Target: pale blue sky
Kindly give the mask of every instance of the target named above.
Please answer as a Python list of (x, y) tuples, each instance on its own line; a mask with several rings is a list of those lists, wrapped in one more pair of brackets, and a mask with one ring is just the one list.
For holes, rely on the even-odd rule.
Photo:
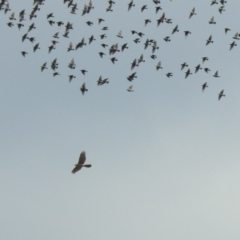
[[(239, 31), (239, 0), (228, 1), (222, 16), (218, 11), (219, 4), (210, 7), (210, 1), (185, 0), (161, 1), (162, 10), (155, 14), (155, 6), (151, 1), (135, 0), (136, 6), (127, 12), (128, 0), (116, 1), (111, 13), (105, 11), (108, 5), (107, 1), (93, 1), (94, 9), (87, 15), (81, 16), (83, 5), (89, 1), (79, 1), (77, 15), (72, 15), (63, 1), (45, 1), (34, 22), (37, 28), (29, 33), (40, 43), (40, 49), (33, 54), (32, 48), (33, 44), (26, 40), (23, 44), (21, 38), (31, 23), (28, 18), (32, 8), (32, 0), (18, 1), (10, 0), (11, 13), (0, 12), (1, 31), (0, 58), (1, 67), (0, 98), (1, 135), (0, 140), (0, 192), (1, 204), (0, 211), (1, 239), (16, 240), (41, 239), (74, 240), (81, 239), (92, 240), (121, 239), (210, 240), (240, 239), (240, 187), (239, 162), (240, 147), (239, 44), (229, 52), (229, 46), (235, 33)], [(69, 32), (70, 39), (61, 37), (55, 51), (47, 53), (53, 34), (57, 32), (64, 33), (64, 27), (50, 26), (45, 16), (54, 11), (54, 20), (73, 23), (74, 30)], [(109, 59), (108, 50), (101, 47), (99, 36), (104, 26), (108, 26), (107, 37), (104, 41), (107, 45), (128, 43), (129, 49), (116, 55), (118, 61), (113, 65)], [(203, 66), (210, 67), (211, 71), (208, 75), (202, 70), (185, 79), (185, 69), (180, 72), (180, 64), (186, 61), (193, 73), (204, 55), (210, 58)], [(10, 28), (6, 25), (12, 11), (17, 15), (24, 8), (27, 14), (24, 28), (19, 31), (16, 26)], [(70, 173), (82, 150), (86, 151), (87, 163), (92, 164), (92, 168), (82, 170), (74, 175)], [(84, 36), (86, 40), (93, 34), (97, 40), (78, 51), (67, 53), (68, 42), (78, 43)], [(146, 38), (156, 39), (159, 46), (156, 61), (150, 58), (152, 48), (142, 49)], [(60, 76), (53, 78), (49, 63), (57, 56)], [(146, 61), (131, 72), (131, 62), (143, 53)], [(172, 20), (172, 24), (165, 23), (157, 28), (156, 21), (164, 12)], [(131, 35), (130, 29), (146, 33), (137, 46), (133, 41), (136, 37)], [(100, 75), (109, 79), (110, 83), (99, 87), (97, 81)], [(83, 97), (79, 89), (84, 81), (89, 90)], [(125, 78), (135, 71), (138, 77), (131, 83)], [(71, 70), (67, 66), (73, 57), (76, 63), (76, 70)], [(205, 47), (206, 39), (212, 34), (214, 43)], [(189, 12), (196, 7), (197, 15), (188, 20)], [(224, 88), (226, 97), (218, 101), (218, 93)], [(40, 66), (47, 61), (49, 69), (41, 73)], [(68, 77), (72, 72), (78, 77), (69, 84)], [(161, 59), (163, 69), (156, 71), (155, 66)], [(172, 29), (178, 24), (180, 31), (171, 36)], [(201, 85), (208, 81), (208, 88), (202, 94)], [(150, 18), (153, 22), (144, 28), (145, 18)], [(216, 25), (208, 25), (211, 16), (215, 17)], [(193, 33), (185, 39), (183, 31), (189, 30)], [(115, 36), (121, 29), (123, 33), (123, 40)], [(134, 89), (133, 94), (125, 91), (131, 84)], [(169, 35), (172, 40), (168, 44), (162, 39)], [(145, 3), (149, 9), (141, 13), (140, 9)], [(96, 20), (101, 17), (106, 20), (99, 26)], [(88, 72), (85, 77), (79, 72), (84, 67)], [(232, 28), (228, 35), (224, 34), (224, 27)], [(91, 28), (85, 24), (88, 20), (95, 22)], [(23, 50), (29, 53), (24, 59), (20, 54)], [(212, 76), (218, 69), (220, 77), (216, 79)], [(106, 55), (102, 60), (98, 54), (102, 50)], [(173, 71), (173, 77), (168, 79), (165, 74)]]

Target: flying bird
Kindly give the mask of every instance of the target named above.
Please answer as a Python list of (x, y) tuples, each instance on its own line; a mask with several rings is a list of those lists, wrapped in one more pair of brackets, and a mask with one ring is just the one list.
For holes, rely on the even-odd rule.
[(80, 170), (81, 170), (82, 167), (85, 167), (90, 168), (91, 166), (91, 164), (84, 164), (86, 160), (86, 154), (84, 150), (83, 152), (80, 153), (82, 154), (80, 154), (78, 163), (76, 164), (75, 165), (74, 169), (72, 171), (73, 174)]

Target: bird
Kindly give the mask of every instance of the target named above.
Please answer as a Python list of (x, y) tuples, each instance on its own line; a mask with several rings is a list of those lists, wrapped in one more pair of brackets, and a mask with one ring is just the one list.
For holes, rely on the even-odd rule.
[(181, 70), (182, 70), (186, 67), (188, 67), (188, 65), (185, 61), (182, 65), (181, 63)]
[(190, 13), (189, 18), (189, 19), (194, 15), (196, 15), (195, 8), (195, 6)]
[(212, 39), (212, 35), (210, 35), (208, 39), (206, 41), (206, 47), (209, 43), (213, 43)]
[(84, 151), (80, 153), (79, 159), (77, 164), (75, 164), (75, 166), (72, 171), (73, 175), (74, 174), (78, 171), (81, 170), (82, 167), (86, 167), (89, 168), (93, 165), (89, 164), (84, 164), (86, 160), (86, 152)]
[(46, 61), (41, 67), (41, 71), (45, 70), (43, 69), (49, 69), (46, 67), (47, 63)]
[(221, 77), (218, 75), (218, 71), (217, 70), (213, 76), (214, 77)]
[(208, 87), (207, 84), (207, 82), (205, 82), (202, 86), (202, 92), (204, 92), (205, 88)]
[(39, 47), (39, 43), (37, 43), (33, 48), (34, 53), (37, 49), (41, 49)]
[(189, 31), (184, 31), (185, 38), (190, 34), (192, 33)]
[(214, 22), (214, 17), (211, 17), (210, 22), (209, 20), (209, 24), (216, 24), (215, 20)]
[(209, 60), (209, 58), (207, 57), (202, 57), (202, 63), (204, 63), (204, 62)]
[(174, 32), (179, 32), (178, 26), (177, 24), (173, 30), (172, 29), (172, 34), (176, 33)]
[(82, 93), (83, 96), (85, 92), (88, 91), (88, 90), (85, 85), (85, 83), (83, 83), (80, 89), (80, 90)]
[(192, 74), (190, 70), (190, 67), (185, 73), (185, 79), (191, 74)]
[(159, 61), (156, 66), (156, 70), (162, 69), (161, 62), (162, 61)]
[(133, 87), (132, 85), (128, 87), (127, 90), (129, 92), (134, 92)]
[(165, 75), (169, 78), (173, 76), (174, 75), (170, 72)]
[(99, 52), (99, 54), (101, 58), (105, 55), (107, 55), (105, 53), (101, 52)]
[(232, 30), (228, 28), (224, 28), (225, 33), (226, 35), (228, 31), (230, 31)]
[(120, 38), (123, 38), (122, 34), (122, 30), (121, 32), (120, 30), (116, 36)]
[(224, 92), (224, 90), (223, 90), (219, 93), (218, 100), (219, 100), (223, 97), (225, 97)]
[(195, 68), (195, 73), (196, 73), (201, 69), (202, 69), (200, 64), (198, 64)]
[(230, 49), (228, 50), (232, 50), (233, 47), (238, 45), (234, 42), (236, 41), (233, 41), (230, 45)]
[(143, 5), (141, 9), (141, 13), (142, 12), (146, 9), (148, 9), (147, 6), (148, 5)]
[(24, 58), (26, 55), (27, 54), (29, 54), (25, 51), (22, 51), (21, 53)]
[(131, 0), (129, 4), (128, 5), (128, 11), (134, 6), (136, 5), (133, 3), (133, 0)]

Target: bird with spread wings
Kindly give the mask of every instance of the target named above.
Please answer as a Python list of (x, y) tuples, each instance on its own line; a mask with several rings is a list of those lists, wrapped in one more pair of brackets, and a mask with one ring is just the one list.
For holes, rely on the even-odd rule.
[(83, 166), (84, 167), (90, 168), (91, 166), (91, 164), (84, 164), (86, 160), (86, 154), (84, 150), (83, 152), (80, 153), (82, 154), (80, 154), (78, 163), (77, 163), (72, 171), (73, 174), (80, 170)]

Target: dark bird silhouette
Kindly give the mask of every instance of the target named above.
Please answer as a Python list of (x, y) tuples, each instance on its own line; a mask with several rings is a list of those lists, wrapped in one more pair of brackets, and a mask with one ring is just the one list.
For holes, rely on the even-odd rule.
[(85, 83), (83, 83), (83, 84), (80, 89), (80, 90), (82, 93), (83, 96), (85, 92), (88, 91), (88, 90), (85, 85)]
[(72, 171), (73, 174), (80, 170), (81, 170), (82, 167), (85, 167), (90, 168), (91, 166), (91, 164), (84, 164), (86, 160), (86, 154), (83, 150), (83, 152), (80, 153), (82, 154), (80, 154), (78, 163), (77, 163)]
[(29, 54), (25, 51), (22, 51), (21, 53), (24, 58), (26, 55), (27, 54)]
[(219, 101), (222, 97), (225, 97), (224, 92), (224, 90), (223, 90), (219, 93), (218, 98)]
[(202, 86), (202, 91), (203, 93), (206, 88), (207, 86), (208, 88), (207, 83), (206, 81)]

